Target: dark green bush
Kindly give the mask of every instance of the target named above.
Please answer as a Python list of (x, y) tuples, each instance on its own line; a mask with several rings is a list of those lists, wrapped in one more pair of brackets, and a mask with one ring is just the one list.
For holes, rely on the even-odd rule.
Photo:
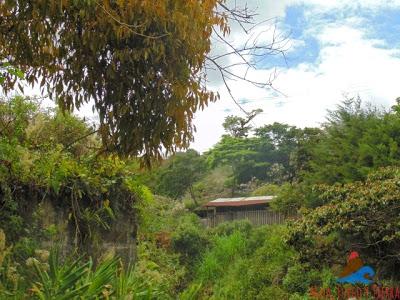
[(14, 244), (12, 248), (12, 259), (18, 262), (23, 262), (30, 257), (34, 256), (35, 248), (36, 250), (39, 246), (39, 242), (35, 240), (27, 237), (23, 237)]
[(303, 265), (297, 264), (292, 265), (294, 266), (289, 267), (285, 276), (282, 283), (283, 287), (291, 294), (297, 293), (302, 294), (306, 293), (309, 289), (311, 285), (316, 285), (316, 281), (320, 278), (320, 273), (316, 270), (310, 270)]
[(208, 245), (209, 241), (204, 230), (201, 226), (197, 217), (198, 216), (190, 215), (187, 217), (180, 219), (180, 223), (172, 235), (171, 240), (172, 249), (181, 255), (183, 261), (187, 263), (191, 263), (199, 258), (200, 254), (204, 252), (204, 251)]
[(339, 263), (344, 264), (349, 251), (358, 251), (365, 262), (371, 265), (379, 266), (379, 275), (380, 279), (400, 280), (398, 271), (400, 264), (397, 256), (400, 245), (400, 240), (398, 232), (399, 217), (400, 213), (399, 204), (400, 195), (399, 190), (400, 169), (396, 167), (389, 167), (371, 174), (365, 181), (332, 186), (324, 185), (318, 186), (321, 201), (327, 204), (312, 210), (304, 211), (304, 217), (290, 225), (288, 242), (299, 254), (301, 261), (307, 262), (313, 267), (318, 268), (322, 266), (333, 267)]

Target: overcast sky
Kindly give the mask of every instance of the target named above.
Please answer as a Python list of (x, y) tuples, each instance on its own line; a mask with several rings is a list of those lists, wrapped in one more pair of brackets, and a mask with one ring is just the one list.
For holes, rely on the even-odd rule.
[[(354, 0), (350, 1), (312, 0), (289, 0), (285, 1), (269, 0), (236, 0), (237, 5), (247, 2), (249, 7), (257, 10), (259, 20), (275, 17), (277, 33), (290, 38), (287, 45), (286, 62), (281, 55), (269, 57), (258, 65), (259, 70), (251, 73), (254, 78), (267, 80), (276, 66), (278, 75), (273, 86), (283, 94), (270, 90), (257, 88), (244, 82), (231, 82), (232, 92), (246, 110), (261, 108), (265, 111), (254, 120), (256, 126), (278, 121), (302, 127), (307, 126), (317, 126), (324, 121), (327, 109), (332, 109), (345, 98), (360, 95), (363, 100), (387, 108), (394, 104), (395, 98), (400, 96), (399, 80), (400, 76), (400, 1)], [(204, 151), (216, 144), (223, 133), (222, 122), (227, 115), (243, 115), (238, 107), (234, 104), (220, 80), (210, 75), (210, 87), (219, 92), (222, 99), (196, 114), (195, 123), (197, 130), (192, 148), (200, 151)], [(235, 29), (231, 35), (237, 45), (246, 38)], [(272, 36), (266, 33), (263, 37), (266, 44)]]

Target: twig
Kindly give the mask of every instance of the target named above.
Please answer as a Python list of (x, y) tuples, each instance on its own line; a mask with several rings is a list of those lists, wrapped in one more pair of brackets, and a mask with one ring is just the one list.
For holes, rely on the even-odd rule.
[(140, 33), (136, 31), (132, 29), (134, 28), (138, 28), (144, 26), (144, 24), (138, 25), (133, 25), (125, 23), (114, 17), (112, 13), (110, 12), (102, 5), (97, 1), (95, 3), (108, 15), (116, 22), (129, 30), (133, 33), (140, 36), (152, 39), (157, 39), (170, 35), (170, 33), (160, 34), (162, 35), (151, 36), (141, 33)]

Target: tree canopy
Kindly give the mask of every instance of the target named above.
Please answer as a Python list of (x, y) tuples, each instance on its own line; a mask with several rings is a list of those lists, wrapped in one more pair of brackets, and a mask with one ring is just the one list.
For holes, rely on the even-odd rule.
[(342, 185), (321, 185), (316, 188), (320, 202), (325, 204), (315, 209), (304, 211), (304, 217), (297, 222), (292, 224), (288, 240), (299, 252), (301, 259), (318, 266), (326, 263), (330, 265), (340, 263), (350, 250), (356, 250), (369, 258), (370, 263), (380, 267), (381, 276), (390, 274), (398, 280), (398, 273), (399, 263), (397, 250), (400, 242), (398, 229), (399, 219), (399, 167), (386, 167), (370, 173), (366, 180)]
[(252, 127), (252, 126), (248, 124), (260, 113), (263, 111), (260, 109), (256, 109), (258, 110), (254, 110), (247, 114), (246, 118), (231, 115), (225, 118), (223, 125), (225, 131), (234, 137), (247, 137)]
[(203, 157), (197, 152), (194, 150), (190, 149), (186, 152), (181, 152), (177, 153), (167, 161), (165, 165), (156, 172), (156, 180), (157, 184), (155, 187), (155, 192), (161, 195), (168, 196), (175, 199), (182, 197), (188, 189), (193, 200), (196, 201), (196, 197), (193, 193), (193, 184), (200, 179), (206, 170), (206, 165)]
[[(187, 147), (193, 134), (192, 118), (195, 111), (218, 98), (215, 94), (206, 90), (200, 82), (205, 56), (210, 50), (210, 38), (214, 25), (219, 27), (225, 35), (229, 31), (225, 15), (216, 12), (217, 0), (193, 1), (180, 0), (176, 1), (51, 1), (8, 0), (0, 2), (0, 62), (14, 65), (25, 72), (27, 81), (32, 84), (37, 83), (66, 110), (80, 107), (92, 99), (101, 121), (100, 133), (106, 149), (146, 157), (159, 157), (162, 149), (173, 150), (177, 147)], [(2, 76), (6, 90), (14, 86), (16, 78), (6, 71)]]
[(306, 177), (314, 183), (327, 183), (332, 184), (336, 182), (350, 182), (365, 179), (368, 173), (380, 167), (394, 165), (398, 165), (400, 160), (399, 142), (400, 120), (397, 110), (399, 106), (394, 106), (391, 111), (385, 112), (373, 107), (362, 107), (360, 99), (348, 99), (335, 110), (330, 112), (322, 134), (318, 143), (315, 144), (312, 150), (312, 158), (310, 162), (310, 171)]

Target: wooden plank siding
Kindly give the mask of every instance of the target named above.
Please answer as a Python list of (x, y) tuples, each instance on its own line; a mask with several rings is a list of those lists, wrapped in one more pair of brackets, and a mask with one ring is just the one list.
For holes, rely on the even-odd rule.
[(280, 224), (284, 223), (286, 219), (295, 217), (295, 214), (285, 215), (281, 213), (269, 210), (252, 210), (248, 211), (239, 211), (223, 212), (219, 212), (214, 215), (210, 215), (205, 219), (205, 223), (207, 227), (214, 227), (221, 223), (236, 220), (242, 220), (247, 219), (254, 225), (265, 225)]

